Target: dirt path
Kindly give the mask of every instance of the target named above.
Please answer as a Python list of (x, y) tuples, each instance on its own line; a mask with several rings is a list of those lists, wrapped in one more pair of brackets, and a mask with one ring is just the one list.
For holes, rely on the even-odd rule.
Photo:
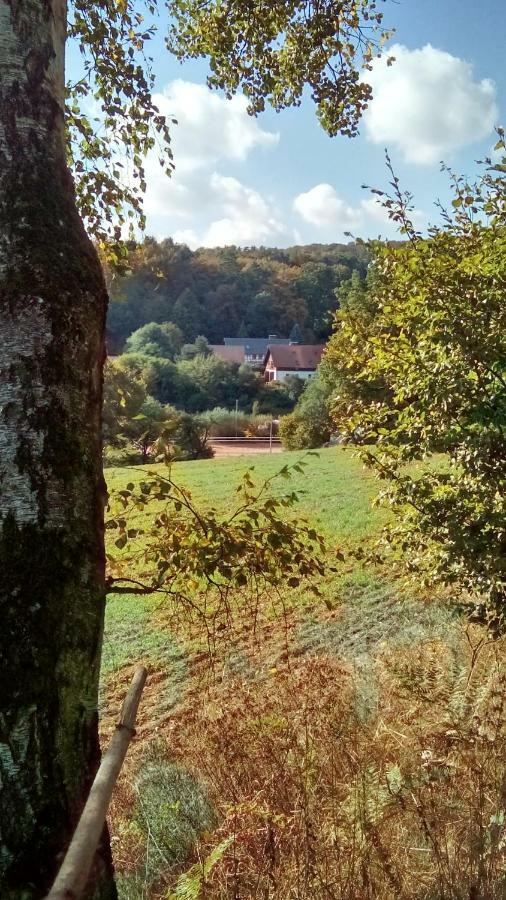
[(215, 458), (219, 458), (248, 455), (253, 454), (280, 453), (284, 450), (280, 443), (273, 442), (272, 447), (269, 447), (269, 443), (264, 441), (256, 441), (253, 439), (245, 439), (243, 440), (231, 440), (230, 442), (222, 441), (210, 441), (214, 451)]

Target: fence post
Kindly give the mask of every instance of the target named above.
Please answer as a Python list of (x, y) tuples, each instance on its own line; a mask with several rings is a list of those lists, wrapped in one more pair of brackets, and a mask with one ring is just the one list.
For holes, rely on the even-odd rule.
[(79, 821), (57, 877), (46, 900), (72, 900), (81, 896), (86, 886), (94, 858), (102, 833), (112, 793), (124, 760), (131, 739), (135, 731), (135, 720), (140, 699), (147, 675), (147, 670), (141, 666), (135, 671), (130, 687), (123, 703), (120, 718), (107, 750), (104, 754)]

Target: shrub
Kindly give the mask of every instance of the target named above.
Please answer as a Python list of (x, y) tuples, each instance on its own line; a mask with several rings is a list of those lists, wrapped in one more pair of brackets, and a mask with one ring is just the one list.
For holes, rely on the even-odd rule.
[(283, 444), (289, 449), (307, 449), (321, 447), (331, 439), (332, 427), (329, 406), (335, 388), (336, 380), (335, 376), (325, 363), (322, 363), (313, 379), (309, 381), (299, 398), (292, 414), (281, 419), (280, 434)]
[(259, 392), (257, 400), (257, 412), (262, 414), (281, 415), (292, 411), (295, 404), (295, 399), (285, 387), (282, 383), (275, 382), (263, 383), (262, 388)]
[[(238, 412), (220, 407), (201, 414), (198, 419), (208, 428), (209, 437), (221, 437), (268, 436), (270, 431), (271, 416)], [(277, 426), (275, 425), (272, 432), (275, 433)]]
[(234, 410), (230, 410), (222, 407), (215, 407), (215, 408), (201, 414), (199, 419), (206, 425), (210, 437), (223, 437), (244, 436), (250, 418), (245, 414), (240, 412), (236, 414)]
[(138, 447), (129, 442), (125, 442), (121, 446), (115, 447), (106, 444), (103, 453), (103, 463), (104, 467), (120, 467), (140, 464), (142, 461), (142, 456)]
[[(393, 171), (393, 197), (384, 199), (384, 207), (409, 239), (398, 245), (377, 244), (368, 302), (353, 306), (338, 316), (326, 359), (341, 380), (333, 405), (334, 422), (344, 437), (358, 444), (375, 443), (375, 448), (362, 447), (362, 459), (374, 469), (385, 485), (379, 498), (392, 508), (392, 523), (381, 538), (381, 547), (400, 552), (415, 580), (429, 586), (439, 581), (450, 592), (457, 608), (465, 610), (473, 620), (487, 621), (493, 634), (506, 628), (506, 348), (506, 143), (500, 130), (496, 164), (489, 159), (477, 184), (469, 184), (464, 177), (451, 176), (453, 200), (440, 225), (430, 228), (428, 238), (418, 233), (410, 220), (411, 196), (402, 194)], [(447, 464), (441, 467), (427, 462), (437, 454), (444, 454)], [(408, 469), (405, 464), (417, 461), (421, 464)]]
[(253, 437), (268, 437), (271, 429), (271, 421), (273, 434), (277, 434), (278, 424), (273, 421), (271, 416), (267, 415), (252, 415), (249, 418), (246, 430), (246, 436)]
[(190, 460), (210, 458), (214, 455), (213, 450), (208, 441), (208, 430), (206, 424), (202, 421), (200, 416), (193, 416), (187, 413), (179, 413), (170, 434), (170, 439), (174, 445), (175, 459), (182, 460)]
[(317, 423), (311, 422), (306, 419), (299, 417), (296, 412), (290, 414), (282, 417), (279, 424), (279, 435), (284, 447), (289, 450), (310, 449), (319, 448), (330, 439), (330, 429), (322, 430)]
[(118, 893), (121, 900), (142, 900), (149, 896), (166, 896), (166, 886), (173, 880), (180, 866), (188, 859), (203, 834), (216, 827), (218, 819), (203, 784), (182, 766), (168, 761), (161, 755), (159, 746), (155, 745), (147, 759), (142, 760), (137, 776), (121, 784), (120, 790), (122, 809), (116, 799), (112, 812), (116, 828), (126, 854), (118, 859)]
[(183, 342), (183, 335), (179, 327), (171, 322), (160, 324), (151, 322), (134, 331), (126, 341), (125, 348), (126, 353), (139, 354), (173, 360), (180, 350)]

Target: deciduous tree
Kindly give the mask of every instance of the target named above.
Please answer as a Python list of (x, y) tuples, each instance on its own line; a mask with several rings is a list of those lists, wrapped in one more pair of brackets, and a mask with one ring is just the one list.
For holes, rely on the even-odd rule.
[(157, 324), (153, 322), (145, 325), (135, 331), (127, 340), (125, 347), (126, 353), (138, 353), (150, 356), (168, 359), (173, 361), (181, 349), (183, 342), (183, 334), (180, 328), (172, 322)]
[[(119, 238), (122, 222), (132, 210), (142, 215), (141, 199), (145, 184), (143, 157), (161, 136), (163, 166), (171, 170), (168, 125), (152, 102), (153, 75), (145, 52), (152, 30), (133, 0), (113, 4), (100, 0), (75, 0), (69, 11), (69, 31), (83, 53), (84, 75), (69, 89), (66, 129), (64, 68), (67, 10), (62, 0), (0, 0), (0, 563), (1, 667), (5, 674), (0, 701), (0, 877), (2, 898), (41, 897), (47, 890), (82, 804), (98, 756), (97, 687), (105, 594), (103, 531), (104, 483), (101, 468), (101, 414), (106, 292), (99, 262), (82, 224), (67, 163), (69, 158), (76, 176), (77, 200), (89, 232), (98, 239)], [(375, 47), (362, 26), (380, 23), (374, 0), (345, 0), (336, 16), (335, 3), (257, 3), (253, 11), (240, 2), (195, 4), (173, 0), (171, 42), (179, 56), (211, 53), (216, 82), (232, 92), (242, 84), (258, 111), (266, 100), (279, 107), (298, 100), (305, 84), (309, 84), (327, 130), (352, 133), (369, 92), (359, 79), (355, 61), (370, 61)], [(99, 132), (79, 104), (92, 98), (100, 108)], [(106, 852), (102, 857), (103, 894), (114, 892)], [(128, 154), (135, 178), (122, 178), (122, 158)], [(156, 13), (154, 0), (147, 0), (147, 16)]]
[(106, 292), (99, 261), (77, 211), (72, 182), (66, 162), (63, 65), (67, 10), (61, 0), (25, 0), (18, 4), (0, 2), (0, 594), (2, 690), (0, 700), (0, 893), (3, 899), (43, 895), (79, 814), (99, 752), (97, 732), (97, 693), (104, 599), (103, 510), (106, 492), (101, 468), (101, 416)]
[[(364, 444), (363, 456), (386, 482), (382, 497), (395, 509), (395, 523), (385, 534), (389, 544), (402, 549), (408, 567), (429, 585), (441, 581), (451, 593), (456, 604), (488, 622), (493, 631), (504, 631), (506, 603), (506, 212), (506, 157), (494, 165), (488, 159), (483, 177), (475, 185), (453, 176), (453, 210), (443, 212), (442, 222), (423, 240), (409, 221), (409, 208), (394, 176), (395, 198), (385, 198), (385, 205), (409, 239), (399, 247), (376, 247), (375, 276), (368, 302), (356, 294), (349, 315), (340, 318), (326, 357), (340, 379), (334, 406), (335, 425), (356, 442)], [(502, 131), (495, 152), (506, 152)], [(417, 460), (425, 461), (414, 471), (404, 465)]]

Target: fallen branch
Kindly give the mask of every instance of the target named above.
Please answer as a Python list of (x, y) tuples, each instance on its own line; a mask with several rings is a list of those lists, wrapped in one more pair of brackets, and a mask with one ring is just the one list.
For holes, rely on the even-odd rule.
[(96, 851), (102, 834), (110, 800), (131, 739), (135, 732), (135, 720), (140, 699), (147, 675), (147, 670), (141, 666), (136, 670), (122, 707), (121, 716), (107, 750), (103, 756), (80, 819), (58, 875), (46, 900), (75, 900), (81, 896), (86, 886)]

